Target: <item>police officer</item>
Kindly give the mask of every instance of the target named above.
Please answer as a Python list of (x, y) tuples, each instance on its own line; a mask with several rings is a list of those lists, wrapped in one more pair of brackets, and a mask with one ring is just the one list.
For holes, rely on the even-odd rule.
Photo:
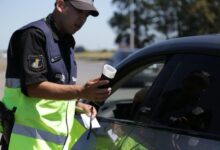
[[(99, 78), (88, 81), (85, 85), (76, 85), (76, 73), (77, 67), (74, 58), (74, 50), (75, 42), (72, 35), (80, 29), (84, 24), (88, 16), (98, 16), (98, 12), (94, 6), (92, 0), (56, 0), (54, 11), (45, 18), (31, 23), (14, 32), (11, 38), (8, 49), (8, 61), (6, 73), (6, 83), (4, 92), (3, 101), (8, 109), (17, 108), (15, 114), (15, 120), (10, 138), (9, 149), (41, 149), (45, 150), (54, 149), (71, 149), (74, 133), (78, 133), (73, 129), (75, 105), (77, 105), (89, 114), (91, 106), (80, 102), (76, 104), (76, 99), (81, 98), (100, 102), (106, 99), (111, 94), (111, 88), (99, 89), (98, 87), (108, 84), (107, 80), (99, 81)], [(94, 110), (92, 115), (97, 115)]]

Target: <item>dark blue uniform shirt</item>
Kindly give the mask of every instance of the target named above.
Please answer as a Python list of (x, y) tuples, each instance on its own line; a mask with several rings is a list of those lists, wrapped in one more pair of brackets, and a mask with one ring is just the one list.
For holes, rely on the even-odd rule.
[[(47, 70), (46, 57), (47, 57), (44, 50), (46, 45), (46, 39), (43, 33), (40, 29), (32, 27), (22, 31), (16, 32), (15, 33), (12, 37), (9, 44), (9, 47), (12, 47), (10, 52), (9, 50), (8, 53), (8, 61), (7, 67), (6, 76), (9, 77), (15, 74), (19, 75), (21, 80), (21, 84), (22, 92), (27, 95), (26, 88), (29, 85), (45, 81), (47, 81)], [(70, 51), (69, 52), (70, 47), (74, 48), (75, 44), (75, 41), (72, 35), (60, 36), (60, 35), (55, 26), (53, 18), (51, 14), (50, 13), (45, 20), (47, 24), (52, 31), (54, 40), (56, 40), (62, 48), (61, 55), (64, 61), (68, 71), (70, 71), (70, 59), (69, 55)], [(30, 56), (41, 56), (42, 61), (41, 63), (42, 67), (40, 69), (34, 70), (30, 67), (30, 63), (28, 61), (30, 60)], [(14, 65), (17, 64), (17, 66)]]

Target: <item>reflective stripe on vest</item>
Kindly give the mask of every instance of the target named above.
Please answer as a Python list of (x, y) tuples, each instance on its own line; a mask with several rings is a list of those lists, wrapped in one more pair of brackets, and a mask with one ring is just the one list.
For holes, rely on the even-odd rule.
[(30, 137), (37, 139), (40, 139), (45, 141), (52, 142), (58, 144), (64, 145), (65, 142), (67, 137), (65, 136), (60, 136), (50, 133), (46, 131), (41, 130), (29, 127), (23, 125), (15, 124), (13, 128), (13, 133), (25, 136)]
[(5, 83), (6, 87), (13, 88), (20, 88), (21, 87), (20, 80), (21, 79), (13, 78), (6, 78), (6, 85)]

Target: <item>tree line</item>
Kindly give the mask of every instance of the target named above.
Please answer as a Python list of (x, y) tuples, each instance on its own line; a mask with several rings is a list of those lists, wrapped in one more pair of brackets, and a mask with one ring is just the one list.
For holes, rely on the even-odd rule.
[(129, 41), (130, 27), (130, 14), (132, 10), (134, 17), (134, 24), (133, 28), (135, 35), (135, 47), (140, 48), (145, 46), (150, 43), (155, 42), (156, 40), (195, 35), (199, 35), (217, 33), (220, 31), (220, 0), (133, 0), (133, 5), (131, 0), (112, 0), (112, 4), (117, 8), (112, 17), (109, 21), (109, 23), (113, 29), (117, 34), (116, 43), (123, 38)]

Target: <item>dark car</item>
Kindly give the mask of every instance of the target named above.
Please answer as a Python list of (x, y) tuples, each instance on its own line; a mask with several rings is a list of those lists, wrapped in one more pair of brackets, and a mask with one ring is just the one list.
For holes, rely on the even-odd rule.
[[(99, 109), (98, 118), (101, 128), (93, 129), (84, 131), (73, 149), (80, 149), (91, 150), (95, 149), (124, 150), (129, 150), (133, 149), (138, 150), (216, 150), (220, 149), (220, 71), (220, 35), (210, 35), (206, 36), (200, 36), (172, 39), (143, 49), (134, 53), (117, 66), (118, 71), (112, 83), (112, 94)], [(134, 88), (122, 88), (122, 85), (129, 81), (135, 76), (152, 67), (152, 65), (156, 65), (160, 66), (153, 82), (150, 86), (143, 85), (142, 87)], [(144, 76), (142, 79), (145, 82)]]
[[(158, 70), (160, 66), (154, 64), (146, 70), (145, 70), (141, 73), (138, 74), (134, 76), (127, 82), (122, 85), (122, 87), (131, 87), (135, 88), (136, 87), (140, 87), (145, 86), (142, 84), (145, 84), (150, 86), (152, 83), (154, 79), (157, 74)], [(118, 49), (113, 55), (111, 59), (106, 62), (108, 64), (115, 67), (120, 64), (123, 60), (128, 57), (135, 52), (139, 50), (138, 49), (134, 50), (122, 50)], [(144, 82), (142, 81), (145, 80)], [(146, 77), (147, 75), (147, 79)]]

